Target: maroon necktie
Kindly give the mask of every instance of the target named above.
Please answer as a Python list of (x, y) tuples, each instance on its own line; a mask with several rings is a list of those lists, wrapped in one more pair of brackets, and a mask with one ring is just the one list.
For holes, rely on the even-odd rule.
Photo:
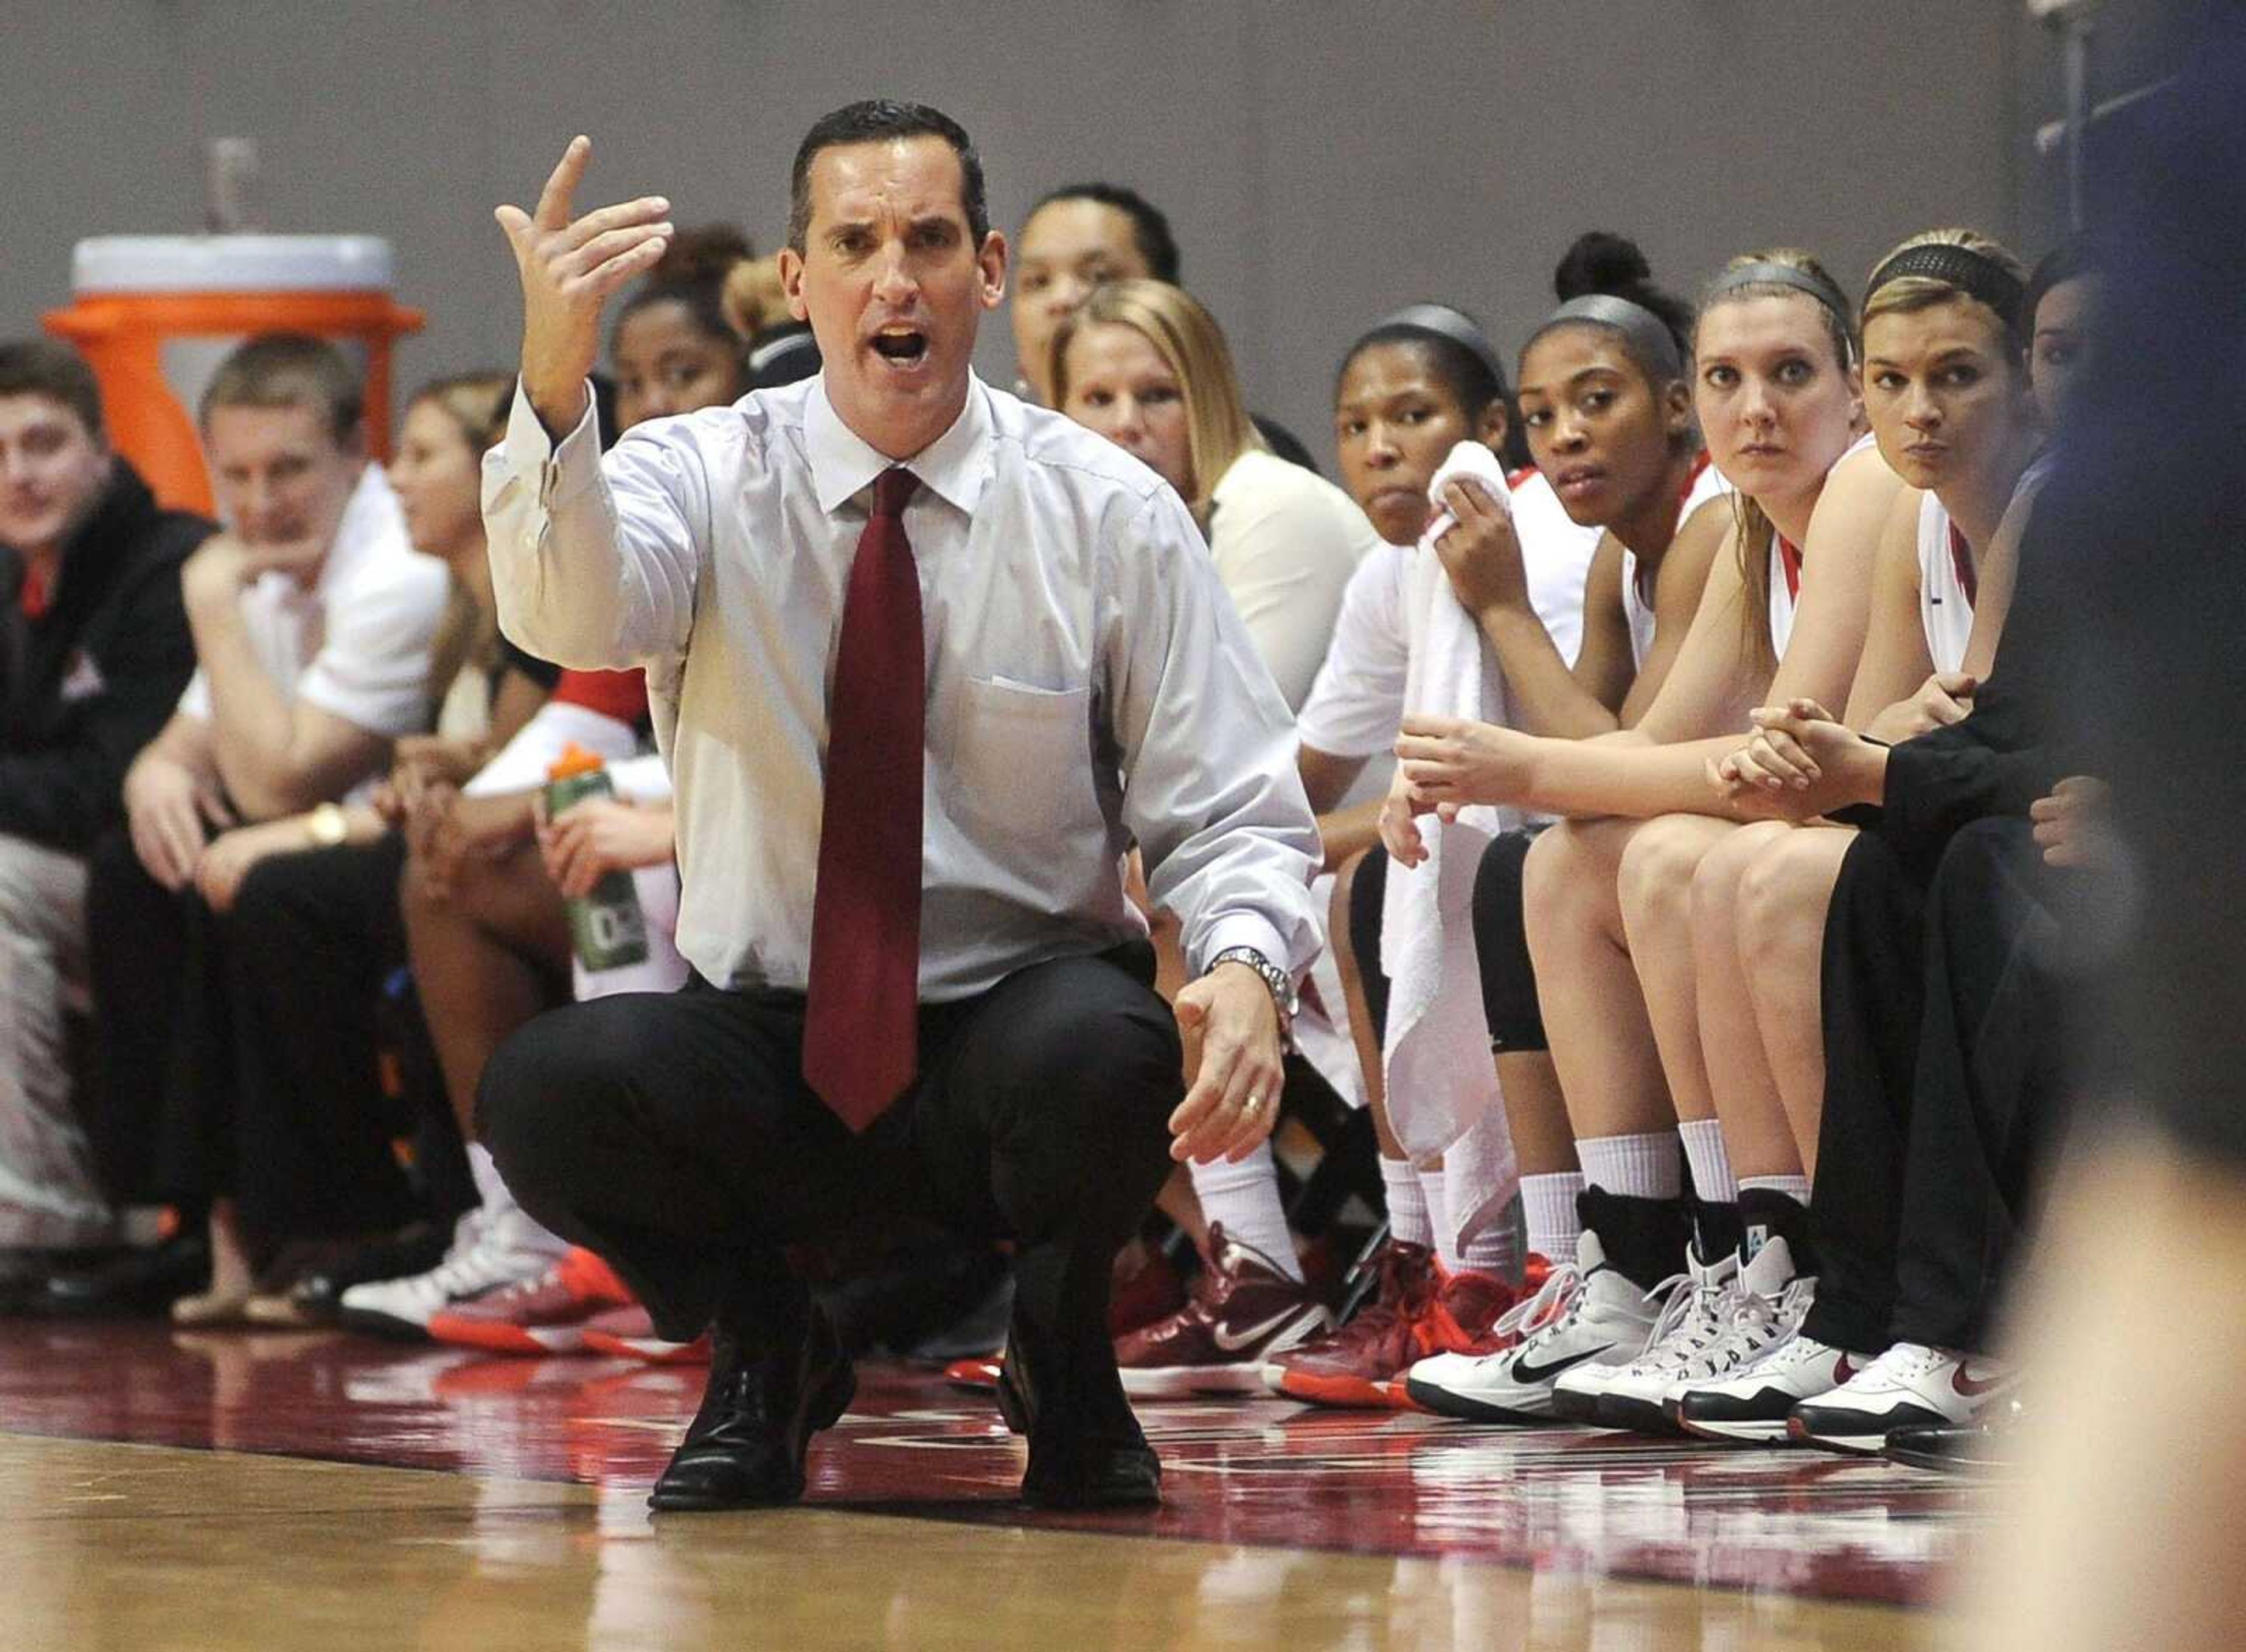
[(902, 468), (890, 468), (875, 480), (873, 512), (861, 536), (847, 581), (832, 690), (803, 1052), (806, 1081), (854, 1132), (861, 1132), (897, 1098), (915, 1071), (922, 865), (925, 670), (918, 575), (902, 516), (918, 479)]

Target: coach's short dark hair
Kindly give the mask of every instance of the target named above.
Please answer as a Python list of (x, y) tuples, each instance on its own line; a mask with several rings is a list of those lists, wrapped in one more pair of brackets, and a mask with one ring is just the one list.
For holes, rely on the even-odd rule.
[(348, 445), (360, 431), (364, 415), (364, 390), (359, 375), (336, 345), (307, 334), (273, 331), (249, 338), (223, 359), (202, 395), (198, 411), (199, 422), (207, 427), (213, 411), (220, 407), (261, 407), (311, 406), (320, 411), (337, 446)]
[(1086, 200), (1120, 211), (1132, 221), (1134, 241), (1150, 277), (1176, 286), (1180, 281), (1180, 253), (1165, 214), (1133, 189), (1100, 180), (1067, 185), (1047, 192), (1036, 201), (1029, 216), (1054, 201)]
[(0, 396), (43, 395), (70, 409), (97, 443), (104, 439), (104, 420), (99, 382), (91, 368), (73, 347), (51, 338), (31, 337), (0, 343)]
[(978, 249), (990, 230), (983, 165), (968, 133), (956, 121), (930, 106), (885, 99), (868, 99), (853, 103), (823, 116), (809, 129), (796, 152), (791, 173), (791, 205), (787, 235), (788, 245), (800, 255), (805, 251), (811, 213), (809, 169), (817, 154), (827, 148), (863, 143), (931, 136), (942, 139), (957, 155), (962, 173), (962, 201), (975, 244)]

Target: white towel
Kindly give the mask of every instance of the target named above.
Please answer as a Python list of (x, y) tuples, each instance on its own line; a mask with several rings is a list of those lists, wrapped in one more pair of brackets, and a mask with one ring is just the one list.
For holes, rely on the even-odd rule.
[[(1433, 1160), (1486, 1117), (1501, 1118), (1501, 1105), (1481, 1003), (1471, 921), (1471, 896), (1482, 849), (1494, 835), (1521, 823), (1518, 810), (1478, 804), (1464, 809), (1454, 822), (1420, 818), (1429, 860), (1415, 869), (1392, 867), (1385, 888), (1381, 954), (1392, 991), (1383, 1053), (1389, 1112), (1399, 1140), (1415, 1163)], [(1413, 558), (1405, 600), (1409, 649), (1405, 703), (1411, 711), (1500, 723), (1510, 721), (1501, 670), (1474, 622), (1458, 602), (1432, 542), (1451, 520), (1444, 511), (1432, 522)], [(1459, 474), (1476, 476), (1508, 509), (1508, 486), (1494, 454), (1483, 444), (1461, 441), (1439, 467), (1430, 486), (1439, 508), (1439, 488)], [(1517, 1178), (1508, 1139), (1484, 1211), (1452, 1214), (1460, 1236), (1469, 1235), (1509, 1198)]]

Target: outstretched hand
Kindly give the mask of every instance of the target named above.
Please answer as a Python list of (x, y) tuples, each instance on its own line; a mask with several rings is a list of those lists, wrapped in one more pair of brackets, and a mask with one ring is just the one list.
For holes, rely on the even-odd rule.
[(532, 213), (509, 204), (498, 207), (493, 214), (514, 249), (523, 290), (524, 313), (521, 373), (524, 392), (550, 432), (560, 436), (584, 416), (586, 380), (598, 358), (600, 314), (610, 295), (657, 263), (673, 232), (666, 198), (651, 195), (602, 207), (572, 220), (572, 199), (590, 160), (591, 140), (582, 134), (573, 139), (550, 175)]

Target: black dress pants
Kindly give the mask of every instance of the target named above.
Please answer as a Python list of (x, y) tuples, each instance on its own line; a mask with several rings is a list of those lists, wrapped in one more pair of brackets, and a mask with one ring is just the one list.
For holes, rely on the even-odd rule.
[(2052, 879), (2024, 820), (1984, 821), (1960, 833), (1940, 864), (1929, 907), (1926, 989), (1899, 1241), (1894, 1339), (1979, 1353), (1991, 1347), (2010, 1271), (2043, 1185), (2042, 1173), (2066, 1118), (2068, 1044), (2059, 1007), (2067, 999), (2058, 959), (2060, 927), (2044, 901)]
[(387, 978), (406, 961), (405, 940), (397, 892), (406, 852), (402, 836), (393, 832), (371, 844), (321, 848), (270, 857), (248, 873), (222, 928), (232, 1012), (231, 1141), (219, 1145), (230, 1157), (229, 1181), (243, 1220), (254, 1233), (294, 1236), (362, 1232), (392, 1227), (412, 1214), (415, 1200), (391, 1144), (413, 1125), (410, 1106), (385, 1094), (378, 1075), (378, 1016)]
[(1017, 1241), (1017, 1327), (1055, 1348), (1111, 1403), (1121, 1401), (1105, 1322), (1110, 1267), (1169, 1173), (1167, 1118), (1182, 1096), (1181, 1050), (1172, 1012), (1153, 991), (1153, 950), (1141, 943), (1110, 954), (1036, 963), (972, 999), (922, 1007), (919, 1075), (905, 1094), (861, 1134), (853, 1135), (807, 1085), (800, 1072), (805, 1001), (800, 993), (718, 990), (697, 978), (675, 995), (621, 995), (550, 1011), (513, 1035), (488, 1064), (478, 1098), (478, 1132), (522, 1207), (553, 1230), (604, 1255), (642, 1298), (664, 1336), (687, 1339), (711, 1324), (749, 1329), (800, 1294), (782, 1247), (913, 1213), (963, 1234)]
[(194, 892), (168, 892), (149, 877), (122, 829), (99, 842), (90, 857), (87, 895), (88, 965), (94, 1001), (95, 1082), (86, 1095), (85, 1121), (101, 1178), (112, 1201), (120, 1205), (178, 1204), (192, 1217), (207, 1208), (208, 1189), (176, 1186), (167, 1170), (167, 1095), (188, 1084), (191, 1067), (211, 1053), (183, 1030), (225, 1019), (223, 973), (213, 966), (214, 919)]
[(235, 1197), (250, 1234), (263, 1241), (386, 1228), (413, 1214), (413, 1198), (390, 1146), (397, 1121), (377, 1088), (372, 1017), (385, 958), (403, 954), (396, 904), (398, 852), (342, 848), (273, 856), (247, 874), (230, 915), (214, 914), (194, 891), (167, 892), (149, 877), (122, 833), (96, 849), (89, 876), (90, 967), (96, 1000), (100, 1098), (92, 1131), (105, 1181), (120, 1203), (171, 1203), (198, 1214), (216, 1197)]
[(2045, 871), (2025, 819), (1977, 821), (1950, 840), (1929, 886), (1876, 834), (1861, 833), (1845, 858), (1827, 925), (1822, 975), (1827, 1076), (1810, 1220), (1821, 1265), (1818, 1295), (1804, 1330), (1820, 1342), (1864, 1353), (1904, 1340), (1977, 1352), (1984, 1344), (2043, 1152), (2059, 1125), (2060, 1095), (2050, 954), (2057, 928), (2038, 898)]

